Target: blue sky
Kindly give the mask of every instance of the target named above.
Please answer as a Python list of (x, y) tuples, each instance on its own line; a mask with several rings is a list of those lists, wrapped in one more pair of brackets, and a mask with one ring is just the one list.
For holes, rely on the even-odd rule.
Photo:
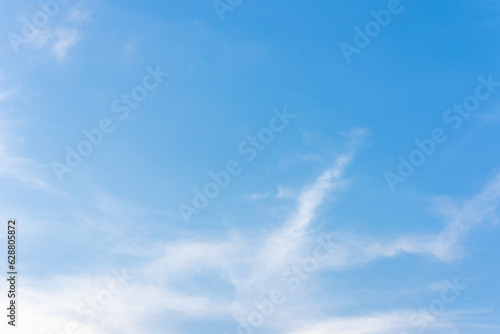
[[(40, 333), (263, 333), (308, 334), (499, 333), (498, 291), (500, 168), (498, 150), (500, 118), (499, 7), (495, 1), (320, 1), (314, 2), (214, 1), (31, 1), (3, 2), (0, 17), (0, 154), (1, 220), (15, 217), (19, 222), (20, 317), (17, 329), (1, 324), (3, 332)], [(79, 154), (73, 167), (68, 164), (68, 149)], [(358, 50), (346, 55), (344, 45)], [(210, 173), (220, 175), (217, 184)]]

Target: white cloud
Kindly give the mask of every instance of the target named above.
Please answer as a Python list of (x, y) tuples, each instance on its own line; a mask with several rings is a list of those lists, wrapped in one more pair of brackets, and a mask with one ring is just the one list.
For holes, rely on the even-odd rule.
[[(322, 173), (312, 185), (304, 188), (297, 198), (297, 205), (281, 226), (273, 231), (259, 231), (253, 235), (240, 231), (232, 232), (227, 238), (213, 239), (191, 238), (163, 244), (159, 242), (141, 245), (133, 240), (126, 254), (140, 258), (140, 263), (129, 270), (136, 277), (134, 289), (116, 299), (94, 322), (83, 325), (88, 334), (109, 333), (126, 325), (126, 333), (139, 333), (145, 330), (144, 324), (153, 319), (165, 319), (166, 324), (158, 332), (175, 332), (177, 325), (191, 319), (206, 319), (229, 320), (231, 314), (239, 314), (251, 308), (254, 300), (269, 292), (280, 283), (281, 273), (293, 264), (310, 254), (312, 234), (311, 227), (324, 201), (332, 192), (341, 190), (345, 186), (344, 171), (351, 162), (354, 154), (350, 153), (339, 157), (331, 168)], [(470, 229), (485, 220), (500, 202), (500, 177), (497, 177), (475, 196), (457, 206), (449, 205), (450, 201), (437, 200), (439, 213), (445, 216), (448, 222), (447, 227), (437, 235), (404, 236), (390, 240), (378, 240), (374, 238), (337, 232), (332, 234), (336, 252), (321, 270), (333, 270), (362, 265), (379, 258), (396, 256), (404, 252), (433, 255), (444, 261), (449, 261), (457, 258), (457, 247)], [(283, 311), (275, 316), (282, 324), (274, 328), (292, 334), (314, 334), (333, 333), (366, 334), (389, 333), (400, 334), (400, 330), (407, 328), (410, 311), (394, 310), (382, 313), (345, 317), (318, 319), (313, 310), (316, 306), (307, 304), (299, 310), (293, 305), (282, 305)], [(37, 293), (37, 298), (27, 298), (25, 302), (24, 318), (38, 319), (49, 328), (61, 331), (69, 321), (81, 321), (75, 309), (79, 304), (98, 292), (104, 279), (101, 275), (86, 277), (71, 276), (63, 278), (65, 283), (61, 287), (57, 280), (51, 283), (35, 282), (23, 289), (25, 295), (35, 294), (34, 288), (50, 284)], [(54, 306), (42, 309), (36, 304), (38, 300), (46, 301), (44, 305), (65, 305), (65, 310)], [(441, 328), (451, 328), (444, 320), (431, 325)], [(105, 202), (112, 204), (108, 211), (114, 212), (117, 204), (108, 198)], [(69, 290), (75, 286), (81, 287), (76, 293)], [(145, 328), (151, 333), (155, 333), (155, 329)], [(310, 318), (311, 322), (304, 322), (303, 318)], [(304, 309), (309, 310), (310, 314), (304, 314)]]
[[(340, 157), (334, 167), (324, 172), (312, 186), (306, 188), (301, 194), (296, 212), (292, 214), (284, 225), (269, 237), (265, 236), (261, 242), (262, 235), (254, 238), (233, 233), (226, 241), (211, 241), (184, 240), (160, 247), (148, 245), (150, 249), (155, 249), (154, 254), (141, 252), (137, 255), (147, 255), (150, 260), (130, 271), (137, 275), (136, 288), (123, 298), (121, 302), (113, 304), (101, 321), (86, 325), (86, 329), (89, 334), (108, 332), (126, 318), (130, 323), (126, 331), (132, 333), (144, 331), (144, 319), (155, 315), (169, 318), (174, 330), (176, 315), (182, 315), (181, 319), (198, 318), (208, 318), (227, 319), (231, 313), (238, 313), (251, 303), (257, 294), (268, 289), (275, 275), (274, 271), (284, 267), (297, 255), (297, 249), (301, 249), (307, 229), (315, 216), (317, 208), (341, 178), (344, 169), (350, 161), (352, 155)], [(28, 298), (25, 303), (34, 303), (38, 300), (47, 299), (46, 305), (57, 305), (61, 298), (65, 298), (60, 305), (75, 305), (96, 293), (84, 287), (98, 286), (103, 277), (92, 277), (83, 278), (75, 277), (64, 277), (65, 284), (61, 287), (57, 282), (49, 283), (39, 282), (31, 286), (50, 285), (39, 293), (40, 298)], [(70, 311), (62, 312), (60, 307), (47, 307), (44, 311), (32, 304), (25, 307), (25, 316), (29, 317), (28, 309), (42, 315), (47, 328), (64, 328), (65, 323), (81, 321), (74, 311), (74, 306), (70, 306)], [(227, 291), (218, 288), (217, 296), (204, 286), (196, 282), (195, 277), (211, 277), (226, 286)], [(70, 286), (80, 286), (78, 293), (66, 296)], [(26, 295), (36, 293), (25, 286)]]
[(66, 57), (68, 50), (72, 47), (79, 41), (83, 39), (83, 35), (81, 31), (74, 29), (60, 29), (55, 32), (55, 36), (57, 40), (55, 44), (53, 45), (52, 50), (59, 61), (63, 61)]
[(37, 48), (43, 48), (49, 41), (53, 36), (53, 32), (49, 29), (38, 29), (34, 35), (30, 38), (29, 38), (27, 43)]
[(37, 29), (34, 34), (30, 38), (26, 40), (26, 43), (36, 48), (41, 49), (46, 47), (50, 49), (58, 61), (63, 61), (66, 57), (68, 50), (82, 40), (84, 35), (82, 31), (76, 27), (92, 21), (91, 12), (87, 10), (73, 8), (65, 20), (72, 23), (72, 27), (68, 27), (68, 24), (58, 24), (54, 22), (51, 22), (51, 26), (59, 26), (56, 28)]
[(75, 9), (73, 9), (70, 13), (67, 19), (72, 22), (79, 25), (84, 23), (87, 22), (92, 22), (91, 13), (89, 10)]

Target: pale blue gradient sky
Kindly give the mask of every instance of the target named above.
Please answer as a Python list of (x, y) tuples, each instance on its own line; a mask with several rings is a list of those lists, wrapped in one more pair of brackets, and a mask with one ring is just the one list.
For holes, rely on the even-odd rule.
[[(474, 93), (480, 76), (500, 81), (500, 6), (494, 1), (400, 1), (402, 11), (348, 64), (339, 46), (343, 42), (354, 44), (355, 29), (374, 19), (369, 13), (387, 8), (389, 1), (242, 2), (220, 20), (211, 1), (67, 1), (32, 40), (13, 51), (7, 34), (21, 34), (23, 21), (41, 9), (37, 1), (0, 2), (0, 36), (4, 36), (0, 53), (0, 176), (2, 220), (15, 216), (20, 222), (21, 315), (19, 333), (60, 333), (69, 322), (88, 333), (238, 333), (236, 318), (246, 318), (254, 306), (276, 288), (285, 291), (286, 299), (255, 333), (311, 334), (336, 333), (363, 334), (417, 332), (423, 323), (408, 320), (441, 296), (445, 280), (468, 286), (443, 312), (426, 322), (426, 333), (497, 333), (499, 329), (499, 198), (500, 86), (455, 130), (442, 118), (445, 111)], [(223, 170), (231, 159), (239, 162), (243, 170), (187, 224), (178, 210), (181, 203), (192, 206), (193, 190), (210, 182), (209, 172)], [(391, 191), (383, 175), (388, 171), (397, 173), (400, 155), (407, 158), (416, 147), (413, 141), (429, 138), (434, 128), (442, 128), (447, 137), (415, 172)], [(81, 131), (94, 129), (107, 117), (116, 128), (60, 183), (52, 168), (53, 162), (65, 163), (67, 146), (74, 148), (85, 138)], [(293, 292), (283, 278), (291, 267), (313, 255), (319, 238), (331, 235), (337, 249)], [(170, 74), (123, 120), (110, 108), (113, 101), (142, 83), (148, 71), (157, 67)], [(284, 108), (296, 117), (249, 163), (238, 151), (239, 144), (258, 133)], [(89, 320), (78, 309), (101, 292), (116, 269), (134, 275), (133, 287), (113, 296), (113, 301)]]

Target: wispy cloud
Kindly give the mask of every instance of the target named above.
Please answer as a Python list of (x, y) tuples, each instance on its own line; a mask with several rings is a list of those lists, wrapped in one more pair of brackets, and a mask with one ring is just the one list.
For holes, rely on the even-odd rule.
[[(62, 312), (60, 308), (54, 307), (48, 310), (40, 310), (33, 304), (25, 306), (29, 310), (42, 312), (48, 327), (55, 330), (66, 322), (82, 323), (82, 327), (90, 334), (109, 332), (121, 326), (126, 318), (128, 333), (137, 333), (144, 330), (144, 318), (160, 316), (169, 320), (170, 325), (161, 329), (174, 332), (179, 324), (190, 319), (216, 319), (220, 321), (230, 321), (230, 314), (240, 314), (251, 307), (254, 299), (268, 292), (281, 276), (282, 271), (308, 254), (313, 233), (313, 225), (326, 198), (335, 192), (340, 192), (346, 185), (344, 174), (354, 156), (354, 151), (338, 157), (332, 167), (323, 172), (313, 184), (304, 188), (297, 197), (296, 207), (287, 218), (272, 231), (234, 231), (227, 236), (214, 239), (198, 238), (194, 237), (168, 243), (157, 242), (144, 245), (131, 240), (132, 247), (126, 249), (127, 256), (141, 259), (139, 264), (129, 270), (136, 278), (135, 289), (122, 296), (105, 311), (106, 316), (85, 324), (76, 311)], [(482, 222), (495, 210), (500, 194), (500, 176), (494, 179), (479, 193), (463, 203), (458, 208), (437, 200), (439, 212), (445, 216), (448, 222), (447, 227), (437, 235), (404, 236), (391, 240), (380, 240), (370, 237), (336, 232), (331, 235), (334, 254), (321, 270), (332, 270), (363, 265), (371, 261), (404, 253), (430, 254), (444, 261), (449, 261), (458, 258), (456, 248), (471, 228)], [(281, 332), (293, 334), (319, 334), (336, 332), (358, 334), (396, 333), (409, 327), (408, 320), (411, 310), (390, 310), (386, 312), (346, 317), (338, 316), (321, 320), (312, 312), (307, 323), (294, 306), (285, 306), (286, 311), (275, 317), (287, 321), (273, 328)], [(52, 291), (47, 295), (39, 293), (39, 298), (28, 298), (31, 303), (39, 299), (47, 299), (50, 305), (70, 305), (68, 298), (72, 300), (73, 306), (93, 293), (91, 288), (80, 289), (82, 293), (60, 300), (68, 291), (55, 283), (42, 291)], [(67, 287), (78, 286), (85, 287), (98, 286), (104, 279), (101, 275), (84, 277), (75, 276), (63, 277)], [(103, 210), (109, 205), (108, 212), (112, 213), (117, 203), (108, 198), (101, 205)], [(430, 325), (436, 328), (452, 328), (444, 318)], [(213, 286), (217, 286), (217, 294), (213, 294)], [(39, 282), (31, 286), (39, 286), (44, 282)], [(24, 294), (35, 294), (33, 290)]]
[(66, 57), (68, 50), (72, 47), (79, 41), (83, 39), (83, 35), (81, 31), (74, 29), (60, 29), (55, 32), (55, 36), (57, 40), (53, 46), (52, 50), (56, 57), (59, 61), (63, 61)]
[[(330, 191), (334, 190), (342, 175), (345, 168), (353, 158), (351, 154), (339, 157), (332, 168), (324, 172), (312, 186), (307, 187), (298, 198), (298, 207), (282, 226), (269, 236), (258, 242), (264, 236), (247, 237), (235, 232), (225, 241), (209, 241), (183, 240), (163, 246), (153, 246), (154, 252), (137, 252), (137, 256), (147, 256), (151, 260), (131, 271), (139, 275), (137, 292), (130, 294), (123, 303), (115, 309), (121, 312), (113, 315), (107, 314), (106, 323), (88, 327), (90, 333), (99, 333), (105, 330), (119, 318), (133, 319), (142, 317), (137, 309), (150, 309), (146, 305), (153, 305), (158, 314), (180, 313), (185, 317), (215, 317), (221, 319), (227, 318), (230, 313), (237, 313), (253, 300), (254, 296), (268, 288), (269, 284), (275, 276), (275, 271), (286, 266), (298, 255), (297, 251), (302, 248), (307, 228), (315, 217), (317, 209)], [(223, 288), (217, 297), (195, 282), (194, 277), (212, 277), (226, 285), (226, 293)], [(65, 321), (79, 321), (78, 316), (70, 313)], [(82, 278), (66, 276), (65, 281), (75, 283)], [(90, 286), (92, 281), (98, 282), (101, 278), (87, 278), (86, 286)], [(139, 321), (130, 330), (131, 334), (140, 328)], [(59, 288), (53, 287), (58, 291), (55, 296), (62, 296), (65, 292)], [(52, 313), (46, 319), (62, 320), (55, 317), (56, 313)], [(55, 297), (45, 296), (53, 301)], [(190, 289), (185, 289), (188, 281)], [(52, 287), (43, 291), (53, 291)], [(147, 316), (148, 311), (144, 311), (143, 316)]]
[(84, 34), (80, 27), (84, 24), (92, 21), (91, 12), (88, 10), (73, 8), (65, 18), (56, 22), (51, 22), (51, 27), (37, 29), (31, 37), (25, 41), (27, 44), (38, 49), (49, 48), (58, 61), (64, 61), (70, 49), (76, 45), (79, 41), (83, 40)]
[[(351, 253), (353, 258), (362, 263), (370, 261), (379, 257), (391, 257), (401, 253), (428, 254), (434, 256), (443, 261), (448, 262), (460, 259), (463, 254), (461, 243), (471, 229), (490, 218), (500, 204), (500, 174), (498, 174), (477, 194), (471, 198), (455, 205), (450, 198), (435, 198), (435, 211), (445, 219), (446, 227), (436, 235), (421, 235), (403, 236), (391, 241), (374, 240), (368, 237), (358, 237), (339, 234), (340, 243), (339, 247), (345, 255)], [(339, 261), (338, 265), (348, 265), (350, 261), (347, 257), (344, 262)]]
[(77, 9), (73, 9), (68, 16), (67, 19), (69, 21), (79, 25), (84, 23), (86, 22), (90, 22), (92, 21), (91, 12), (90, 10)]

